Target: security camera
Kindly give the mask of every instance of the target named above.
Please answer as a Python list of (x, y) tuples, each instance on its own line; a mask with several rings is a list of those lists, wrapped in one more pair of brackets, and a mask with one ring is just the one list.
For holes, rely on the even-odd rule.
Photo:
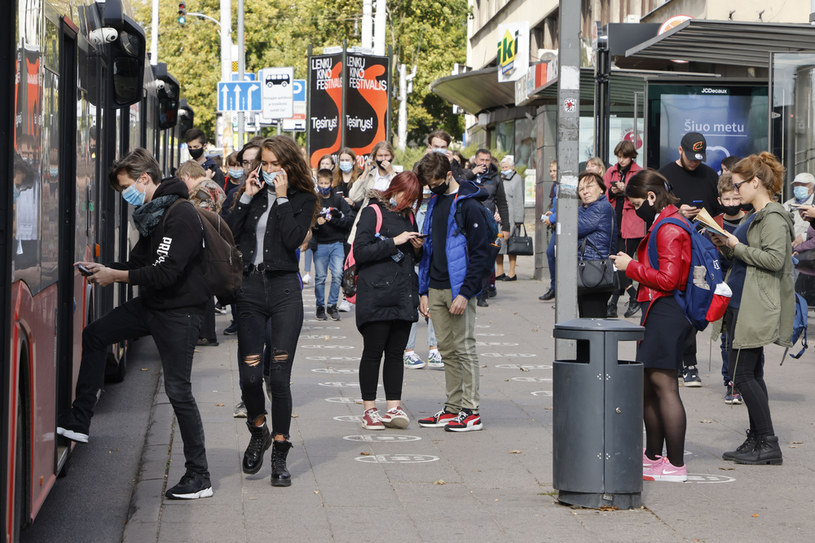
[(107, 27), (96, 29), (90, 32), (89, 37), (91, 42), (96, 45), (101, 45), (105, 43), (112, 43), (116, 41), (119, 35), (118, 32), (115, 28)]

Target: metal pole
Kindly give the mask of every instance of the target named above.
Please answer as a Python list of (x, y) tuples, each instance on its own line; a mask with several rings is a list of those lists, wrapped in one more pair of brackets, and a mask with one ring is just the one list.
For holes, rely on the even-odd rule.
[[(244, 32), (244, 0), (237, 0), (237, 10), (238, 24), (237, 28), (238, 36), (238, 78), (241, 83), (244, 79), (245, 69), (245, 55)], [(244, 144), (245, 133), (245, 116), (242, 110), (238, 112), (238, 144), (241, 148)]]
[(150, 58), (151, 65), (155, 66), (158, 61), (158, 40), (159, 18), (159, 0), (152, 0), (152, 12), (151, 35), (151, 43)]
[(610, 72), (610, 55), (607, 32), (607, 27), (599, 29), (596, 50), (595, 83), (595, 154), (606, 164), (609, 157), (610, 94), (609, 90)]
[[(577, 261), (577, 201), (580, 93), (580, 40), (580, 3), (567, 0), (559, 2), (559, 52), (558, 100), (557, 153), (559, 185), (558, 189), (556, 234), (557, 238), (555, 322), (563, 322), (577, 317), (576, 297), (577, 293), (576, 277)], [(555, 355), (558, 360), (574, 359), (574, 345), (572, 341), (557, 339), (555, 345)]]
[(387, 0), (376, 0), (376, 12), (374, 22), (374, 42), (373, 46), (375, 55), (382, 56), (386, 54), (385, 44), (386, 38), (386, 26)]
[(373, 43), (372, 31), (373, 25), (372, 0), (363, 0), (362, 19), (361, 42), (361, 47), (363, 48), (372, 49)]

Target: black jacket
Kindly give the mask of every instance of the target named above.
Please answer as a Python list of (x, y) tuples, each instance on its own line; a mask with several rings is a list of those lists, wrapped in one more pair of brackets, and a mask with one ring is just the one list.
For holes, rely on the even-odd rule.
[[(130, 253), (128, 262), (115, 264), (110, 267), (129, 270), (129, 284), (140, 286), (140, 295), (146, 306), (157, 311), (187, 307), (202, 306), (210, 299), (203, 274), (203, 226), (194, 205), (179, 204), (163, 217), (149, 237), (141, 237)], [(152, 198), (169, 195), (176, 195), (183, 199), (188, 200), (188, 190), (183, 181), (175, 178), (160, 182)]]
[(494, 165), (490, 164), (489, 169), (479, 177), (470, 170), (462, 170), (464, 179), (474, 181), (482, 187), (487, 192), (487, 197), (483, 200), (483, 204), (494, 214), (497, 210), (500, 218), (500, 222), (502, 226), (502, 230), (510, 231), (512, 223), (509, 216), (509, 208), (502, 180), (500, 173)]
[[(314, 193), (295, 191), (290, 188), (288, 192), (288, 202), (281, 203), (276, 200), (269, 212), (263, 245), (264, 251), (263, 261), (270, 271), (286, 271), (297, 272), (299, 268), (296, 256), (296, 250), (303, 242), (311, 225), (316, 197)], [(251, 264), (254, 260), (254, 254), (256, 250), (256, 233), (257, 221), (267, 208), (268, 198), (265, 189), (258, 192), (247, 205), (239, 199), (235, 208), (226, 219), (241, 253), (245, 264)]]
[(331, 213), (331, 220), (319, 225), (316, 221), (312, 228), (314, 243), (322, 244), (326, 244), (346, 241), (354, 221), (355, 214), (343, 197), (338, 194), (337, 195), (333, 188), (329, 196), (321, 198), (320, 204), (322, 209), (321, 213)]
[[(413, 246), (408, 242), (397, 247), (392, 239), (405, 231), (417, 231), (415, 221), (411, 220), (412, 212), (402, 213), (394, 212), (389, 204), (371, 199), (370, 205), (361, 211), (353, 246), (354, 255), (358, 272), (358, 282), (356, 304), (356, 323), (358, 328), (369, 322), (393, 320), (403, 320), (413, 322), (418, 321), (418, 280), (414, 269), (415, 257)], [(382, 213), (382, 226), (379, 232), (381, 237), (376, 237), (376, 214), (372, 206), (378, 206)], [(400, 250), (403, 255), (400, 262), (396, 262), (392, 257), (398, 254)]]

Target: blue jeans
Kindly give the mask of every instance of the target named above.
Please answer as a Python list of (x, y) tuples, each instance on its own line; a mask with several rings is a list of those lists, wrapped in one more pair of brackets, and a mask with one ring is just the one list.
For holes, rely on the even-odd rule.
[(548, 262), (550, 279), (550, 289), (555, 289), (555, 271), (556, 267), (555, 244), (556, 236), (554, 232), (552, 232), (550, 240), (546, 252)]
[(326, 306), (325, 293), (325, 287), (327, 272), (330, 268), (331, 274), (331, 282), (327, 306), (335, 306), (338, 301), (342, 278), (343, 268), (343, 264), (345, 256), (343, 242), (335, 242), (326, 244), (318, 244), (314, 256), (315, 280), (315, 291), (316, 303), (318, 307)]
[[(437, 347), (437, 343), (432, 319), (428, 319), (427, 324), (427, 346), (430, 347), (432, 346)], [(418, 322), (413, 322), (411, 328), (407, 344), (404, 350), (414, 350), (416, 342), (416, 334)]]

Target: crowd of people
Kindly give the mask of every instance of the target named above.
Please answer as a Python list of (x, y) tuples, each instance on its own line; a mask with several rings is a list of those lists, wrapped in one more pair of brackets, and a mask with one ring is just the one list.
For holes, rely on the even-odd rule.
[[(409, 170), (394, 165), (395, 153), (388, 141), (377, 142), (364, 162), (348, 147), (309, 166), (304, 150), (288, 135), (254, 139), (225, 158), (226, 174), (205, 155), (206, 137), (196, 128), (185, 135), (192, 160), (181, 164), (174, 178), (162, 180), (155, 159), (139, 148), (114, 165), (109, 182), (135, 210), (132, 216), (141, 236), (127, 263), (109, 265), (82, 261), (91, 284), (123, 282), (141, 286), (140, 295), (87, 327), (83, 336), (83, 356), (73, 408), (57, 429), (61, 436), (87, 443), (95, 396), (101, 386), (106, 345), (145, 334), (155, 337), (165, 372), (165, 387), (179, 421), (186, 459), (187, 474), (166, 493), (169, 498), (193, 499), (212, 495), (201, 422), (189, 382), (194, 347), (218, 345), (213, 315), (226, 311), (202, 287), (204, 259), (193, 205), (223, 216), (243, 257), (243, 279), (225, 335), (236, 335), (241, 397), (233, 415), (246, 418), (249, 440), (241, 462), (244, 473), (258, 473), (271, 447), (271, 485), (285, 487), (293, 482), (287, 467), (292, 409), (291, 372), (304, 319), (303, 287), (314, 281), (316, 320), (341, 320), (342, 304), (355, 303), (355, 322), (364, 343), (359, 364), (359, 384), (363, 405), (363, 429), (406, 428), (411, 422), (401, 402), (404, 370), (428, 367), (445, 371), (445, 400), (439, 412), (417, 421), (418, 426), (454, 432), (481, 431), (479, 368), (475, 337), (475, 313), (496, 291), (496, 281), (517, 281), (516, 257), (499, 242), (519, 233), (524, 223), (524, 183), (509, 155), (497, 163), (488, 149), (478, 149), (471, 163), (449, 148), (453, 137), (441, 130), (428, 135), (425, 155)], [(684, 135), (677, 160), (657, 171), (637, 166), (635, 145), (623, 140), (613, 150), (618, 162), (607, 170), (602, 160), (590, 159), (578, 177), (578, 260), (615, 262), (610, 283), (578, 292), (579, 317), (616, 318), (619, 297), (628, 294), (626, 318), (640, 313), (646, 336), (637, 346), (637, 360), (645, 365), (643, 479), (681, 482), (688, 478), (683, 455), (687, 419), (677, 385), (701, 386), (696, 365), (696, 333), (673, 294), (684, 289), (691, 271), (691, 234), (675, 221), (691, 222), (704, 208), (722, 229), (705, 232), (720, 253), (733, 296), (719, 326), (726, 403), (746, 405), (749, 421), (746, 441), (722, 457), (743, 464), (781, 464), (782, 456), (773, 427), (763, 369), (763, 347), (772, 343), (789, 346), (794, 312), (793, 266), (799, 256), (795, 285), (806, 295), (814, 293), (815, 268), (804, 265), (815, 244), (814, 176), (802, 173), (794, 178), (794, 198), (783, 205), (775, 200), (783, 186), (785, 170), (770, 153), (727, 159), (721, 177), (704, 163), (707, 142), (700, 133)], [(427, 324), (427, 362), (416, 353), (416, 331), (421, 317)], [(547, 251), (552, 284), (541, 300), (555, 300), (555, 235)], [(557, 223), (557, 183), (553, 183), (551, 210), (540, 218), (548, 227)], [(349, 271), (356, 277), (356, 292), (345, 297), (340, 284)], [(380, 372), (388, 405), (381, 414), (375, 403)], [(300, 255), (311, 253), (315, 276), (300, 273)], [(658, 261), (648, 260), (649, 244), (655, 244)], [(549, 175), (557, 182), (557, 163), (551, 162)]]

